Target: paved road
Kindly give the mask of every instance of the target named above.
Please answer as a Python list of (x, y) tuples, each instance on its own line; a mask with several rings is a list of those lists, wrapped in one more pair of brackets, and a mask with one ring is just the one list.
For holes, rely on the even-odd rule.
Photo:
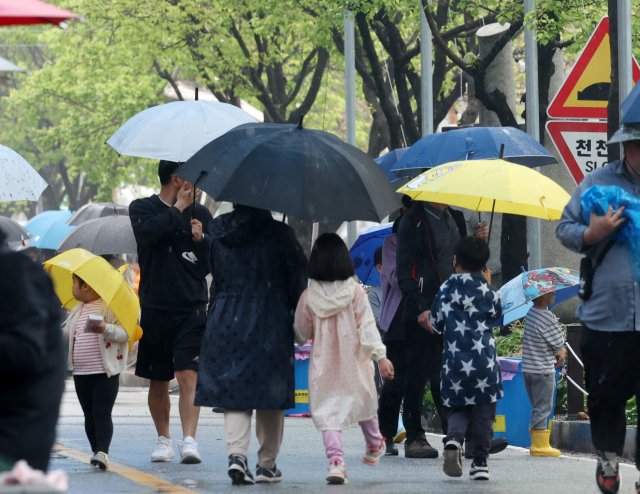
[[(223, 417), (203, 408), (197, 438), (204, 463), (197, 465), (181, 465), (176, 457), (171, 463), (151, 463), (148, 458), (153, 448), (155, 433), (146, 405), (146, 391), (128, 391), (122, 388), (114, 412), (115, 431), (109, 460), (132, 468), (129, 476), (141, 482), (154, 476), (175, 486), (147, 487), (115, 473), (95, 471), (82, 461), (54, 453), (51, 468), (62, 468), (70, 474), (70, 494), (85, 494), (174, 492), (179, 493), (231, 492), (238, 493), (238, 489), (275, 493), (325, 492), (329, 489), (342, 489), (349, 492), (386, 493), (459, 493), (510, 492), (525, 494), (597, 492), (594, 482), (595, 461), (589, 458), (569, 455), (558, 458), (531, 458), (526, 450), (511, 447), (490, 459), (491, 482), (471, 482), (468, 478), (469, 459), (464, 461), (465, 474), (459, 479), (448, 478), (442, 471), (442, 457), (435, 460), (404, 459), (402, 450), (400, 457), (384, 458), (379, 467), (371, 467), (359, 462), (365, 446), (360, 430), (349, 430), (344, 433), (345, 460), (349, 468), (350, 485), (341, 487), (325, 485), (327, 463), (321, 438), (310, 419), (286, 418), (284, 443), (277, 463), (285, 478), (280, 485), (232, 487), (226, 472)], [(74, 392), (71, 387), (64, 396), (57, 443), (78, 452), (90, 453), (83, 427), (83, 417)], [(631, 493), (638, 476), (633, 465), (623, 465), (622, 472), (626, 482), (621, 492)], [(171, 429), (174, 439), (182, 436), (177, 412), (177, 397), (172, 397)], [(253, 439), (249, 461), (255, 466), (257, 445)], [(431, 443), (441, 448), (441, 437), (429, 436)]]

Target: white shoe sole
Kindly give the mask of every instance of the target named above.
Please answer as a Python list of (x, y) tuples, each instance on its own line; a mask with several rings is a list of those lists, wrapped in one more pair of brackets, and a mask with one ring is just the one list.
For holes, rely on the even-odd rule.
[(262, 475), (258, 475), (255, 480), (256, 483), (277, 483), (282, 481), (282, 476), (278, 477), (267, 477)]
[(344, 484), (348, 484), (348, 480), (346, 477), (339, 475), (328, 475), (326, 479), (327, 483), (334, 485)]
[(154, 462), (171, 462), (175, 455), (175, 453), (168, 457), (164, 456), (163, 457), (157, 456), (151, 456), (151, 461)]
[(251, 485), (255, 484), (255, 480), (247, 476), (245, 472), (240, 466), (236, 465), (232, 465), (228, 470), (228, 475), (231, 477), (233, 485)]

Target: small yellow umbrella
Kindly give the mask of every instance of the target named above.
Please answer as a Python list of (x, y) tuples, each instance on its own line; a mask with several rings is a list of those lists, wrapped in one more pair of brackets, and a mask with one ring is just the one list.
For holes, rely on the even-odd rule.
[(499, 159), (452, 162), (430, 169), (396, 191), (407, 195), (418, 201), (433, 202), (461, 207), (477, 211), (486, 211), (513, 214), (552, 220), (560, 219), (564, 208), (570, 199), (570, 195), (559, 185), (549, 178), (530, 168)]
[(73, 273), (85, 281), (100, 296), (116, 315), (129, 335), (129, 351), (131, 351), (134, 342), (140, 338), (142, 332), (137, 324), (140, 306), (138, 297), (119, 271), (115, 269), (103, 258), (92, 254), (84, 249), (76, 248), (65, 252), (44, 263), (45, 270), (51, 275), (54, 285), (54, 289), (64, 307), (70, 310), (79, 303), (72, 295)]

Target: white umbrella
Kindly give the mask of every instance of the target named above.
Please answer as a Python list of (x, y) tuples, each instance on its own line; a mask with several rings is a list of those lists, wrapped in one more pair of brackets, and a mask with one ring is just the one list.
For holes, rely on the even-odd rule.
[(239, 125), (257, 122), (254, 118), (240, 108), (225, 103), (196, 100), (192, 101), (179, 101), (153, 107), (145, 110), (132, 117), (113, 134), (107, 142), (121, 155), (161, 159), (178, 162), (185, 162), (205, 145)]
[(6, 146), (0, 145), (0, 202), (17, 201), (37, 201), (42, 193), (48, 185), (35, 169), (23, 158), (17, 153)]

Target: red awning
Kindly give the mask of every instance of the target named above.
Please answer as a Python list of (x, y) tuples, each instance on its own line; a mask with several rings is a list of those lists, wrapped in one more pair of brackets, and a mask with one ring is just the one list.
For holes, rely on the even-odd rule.
[(62, 22), (69, 19), (80, 19), (78, 15), (51, 5), (40, 0), (0, 0), (0, 26), (17, 25), (46, 24), (53, 24), (57, 25)]

